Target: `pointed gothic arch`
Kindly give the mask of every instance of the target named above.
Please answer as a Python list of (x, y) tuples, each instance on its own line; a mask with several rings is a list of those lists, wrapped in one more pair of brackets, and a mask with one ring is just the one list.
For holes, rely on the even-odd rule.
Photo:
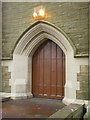
[[(32, 25), (22, 34), (18, 40), (18, 41), (13, 52), (13, 71), (11, 77), (11, 78), (13, 82), (11, 90), (12, 93), (11, 94), (12, 99), (23, 98), (31, 97), (33, 96), (32, 93), (32, 56), (35, 51), (45, 40), (49, 39), (56, 43), (63, 51), (65, 53), (66, 59), (66, 77), (65, 92), (65, 96), (64, 101), (66, 101), (66, 99), (76, 99), (76, 86), (72, 85), (77, 83), (76, 77), (74, 71), (74, 70), (72, 67), (75, 61), (74, 60), (74, 51), (76, 51), (75, 47), (72, 42), (64, 32), (53, 25), (44, 21), (37, 21)], [(77, 85), (78, 87), (78, 84)]]
[[(24, 46), (27, 46), (31, 41), (32, 43), (33, 39), (41, 35), (42, 34), (44, 38), (48, 38), (46, 37), (51, 36), (57, 39), (61, 44), (63, 46), (67, 49), (68, 49), (67, 47), (72, 47), (71, 49), (73, 48), (75, 54), (76, 52), (76, 48), (71, 40), (63, 30), (50, 23), (43, 21), (38, 21), (36, 22), (26, 29), (22, 34), (17, 41), (13, 50), (14, 53), (17, 53), (18, 50), (19, 53), (23, 52), (23, 49), (27, 47)], [(47, 34), (48, 35), (43, 35), (43, 34)], [(23, 39), (27, 39), (27, 41), (25, 40)], [(30, 40), (29, 38), (30, 36)], [(64, 42), (63, 40), (64, 38)], [(67, 43), (67, 46), (66, 45)], [(20, 47), (21, 46), (23, 47)]]

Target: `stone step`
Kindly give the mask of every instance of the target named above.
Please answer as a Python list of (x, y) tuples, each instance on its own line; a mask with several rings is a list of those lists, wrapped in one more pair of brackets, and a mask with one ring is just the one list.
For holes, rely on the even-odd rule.
[(4, 102), (5, 101), (9, 100), (11, 97), (10, 93), (6, 93), (2, 92), (0, 94), (0, 101)]
[(49, 120), (51, 118), (52, 119), (58, 119), (56, 118), (63, 120), (61, 119), (65, 120), (67, 119), (68, 120), (75, 120), (73, 119), (78, 120), (76, 119), (81, 120), (82, 119), (86, 111), (84, 103), (83, 105), (77, 104), (70, 104), (66, 106), (60, 110), (56, 112), (49, 117), (49, 119), (46, 120)]
[(4, 102), (5, 101), (9, 100), (11, 98), (9, 97), (2, 97), (2, 99), (0, 99), (0, 101)]

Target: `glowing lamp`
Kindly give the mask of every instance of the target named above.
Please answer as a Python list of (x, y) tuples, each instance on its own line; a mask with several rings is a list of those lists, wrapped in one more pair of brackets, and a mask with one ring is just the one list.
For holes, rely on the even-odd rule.
[(40, 9), (39, 14), (40, 16), (44, 16), (45, 14), (44, 10), (42, 9)]
[(45, 17), (45, 8), (43, 6), (39, 6), (39, 7), (34, 8), (34, 12), (33, 15), (34, 19), (38, 19), (36, 20), (40, 19), (44, 19)]

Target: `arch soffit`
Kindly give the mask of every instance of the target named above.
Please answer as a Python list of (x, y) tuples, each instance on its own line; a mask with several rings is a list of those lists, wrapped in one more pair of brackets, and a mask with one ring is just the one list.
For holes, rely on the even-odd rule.
[[(68, 50), (74, 50), (75, 53), (76, 51), (76, 49), (69, 37), (60, 29), (53, 25), (47, 22), (43, 21), (38, 21), (36, 22), (29, 27), (20, 37), (17, 42), (14, 48), (16, 48), (12, 51), (16, 54), (23, 54), (24, 51), (28, 51), (27, 49), (32, 47), (29, 46), (33, 44), (32, 43), (35, 43), (35, 44), (35, 45), (33, 45), (34, 48), (35, 46), (36, 45), (39, 46), (36, 44), (39, 44), (39, 42), (45, 40), (47, 38), (53, 40), (57, 45), (59, 41), (59, 46), (61, 47), (64, 52)], [(36, 41), (34, 40), (38, 41), (36, 43), (34, 42)]]

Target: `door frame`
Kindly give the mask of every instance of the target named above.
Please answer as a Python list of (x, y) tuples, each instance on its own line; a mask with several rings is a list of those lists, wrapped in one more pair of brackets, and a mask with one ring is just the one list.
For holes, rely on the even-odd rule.
[[(30, 97), (34, 96), (32, 94), (32, 57), (37, 48), (47, 39), (49, 39), (56, 43), (63, 51), (65, 55), (66, 59), (65, 57), (66, 63), (65, 62), (66, 68), (66, 76), (65, 74), (66, 78), (65, 91), (65, 96), (63, 100), (64, 103), (72, 102), (76, 100), (76, 90), (78, 90), (80, 86), (79, 87), (79, 83), (77, 80), (77, 72), (79, 72), (80, 66), (80, 61), (78, 64), (78, 62), (74, 57), (75, 46), (73, 44), (68, 36), (60, 29), (50, 23), (43, 21), (38, 21), (35, 23), (26, 30), (20, 37), (14, 50), (13, 55), (13, 61), (12, 65), (13, 67), (13, 71), (11, 74), (12, 83), (11, 88), (11, 95), (12, 99), (18, 99)], [(20, 89), (22, 86), (22, 90)], [(71, 66), (75, 65), (74, 66), (74, 67)]]

